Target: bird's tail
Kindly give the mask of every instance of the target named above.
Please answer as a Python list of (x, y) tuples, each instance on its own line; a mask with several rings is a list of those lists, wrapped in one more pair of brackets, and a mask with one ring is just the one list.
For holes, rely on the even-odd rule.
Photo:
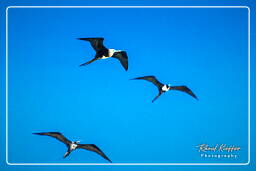
[(159, 93), (152, 101), (152, 103), (159, 98), (162, 93), (160, 91)]
[(71, 151), (72, 150), (67, 149), (69, 150), (64, 154), (63, 158), (65, 158), (70, 155)]
[(87, 62), (80, 65), (80, 67), (83, 66), (87, 65), (99, 59), (97, 58), (95, 58)]

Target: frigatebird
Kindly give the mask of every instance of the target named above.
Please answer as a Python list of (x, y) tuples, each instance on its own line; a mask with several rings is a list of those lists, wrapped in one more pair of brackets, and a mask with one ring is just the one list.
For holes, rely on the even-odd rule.
[(87, 150), (92, 151), (100, 155), (104, 158), (110, 162), (112, 162), (96, 145), (92, 144), (77, 144), (81, 142), (79, 141), (71, 141), (69, 140), (63, 135), (59, 132), (43, 132), (39, 133), (34, 133), (32, 134), (40, 135), (44, 135), (49, 136), (55, 138), (60, 141), (66, 145), (68, 149), (66, 153), (64, 154), (63, 158), (65, 158), (73, 151), (78, 148), (82, 149), (86, 149)]
[(186, 86), (182, 85), (183, 86), (172, 86), (169, 84), (163, 84), (157, 80), (155, 76), (146, 76), (142, 77), (139, 77), (131, 79), (132, 80), (138, 80), (143, 79), (141, 80), (146, 80), (152, 83), (156, 86), (157, 86), (159, 92), (157, 96), (152, 100), (152, 103), (157, 99), (165, 92), (169, 91), (170, 90), (178, 90), (186, 93), (190, 95), (196, 99), (198, 100), (198, 99), (194, 93)]
[(95, 57), (91, 60), (87, 62), (80, 65), (80, 66), (84, 66), (89, 64), (95, 61), (100, 59), (104, 59), (112, 57), (117, 59), (119, 60), (126, 71), (128, 70), (128, 57), (126, 51), (111, 49), (107, 49), (103, 44), (103, 42), (104, 38), (79, 38), (77, 39), (82, 40), (89, 41), (91, 45), (96, 52)]

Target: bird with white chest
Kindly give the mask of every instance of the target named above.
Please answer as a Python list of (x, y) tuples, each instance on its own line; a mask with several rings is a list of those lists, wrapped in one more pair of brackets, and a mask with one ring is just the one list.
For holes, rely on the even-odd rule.
[(172, 85), (169, 84), (167, 85), (162, 86), (162, 88), (161, 88), (163, 92), (166, 92), (170, 90), (170, 86)]
[(75, 141), (77, 142), (72, 142), (70, 145), (70, 150), (75, 150), (76, 149), (78, 145), (77, 144), (81, 141)]
[(96, 52), (95, 57), (91, 60), (87, 62), (80, 65), (80, 66), (84, 66), (89, 64), (97, 60), (111, 58), (111, 57), (114, 58), (118, 59), (126, 71), (128, 70), (128, 57), (126, 51), (120, 50), (111, 49), (107, 49), (103, 44), (103, 42), (104, 38), (79, 38), (77, 39), (82, 40), (89, 41), (91, 45)]
[(58, 140), (63, 143), (67, 146), (67, 151), (64, 155), (63, 157), (65, 158), (70, 155), (71, 152), (77, 149), (85, 149), (94, 152), (98, 154), (110, 162), (112, 162), (103, 152), (102, 150), (95, 145), (93, 144), (80, 144), (79, 145), (80, 141), (72, 141), (68, 140), (65, 136), (58, 132), (43, 132), (39, 133), (34, 133), (32, 134), (39, 135), (43, 135), (52, 137)]
[(186, 86), (182, 85), (183, 86), (171, 86), (171, 84), (163, 84), (157, 80), (155, 76), (146, 76), (142, 77), (138, 77), (131, 80), (144, 80), (148, 81), (152, 83), (156, 86), (157, 86), (159, 92), (158, 95), (151, 101), (153, 102), (157, 99), (164, 93), (170, 90), (178, 90), (186, 93), (190, 95), (196, 99), (198, 99), (196, 95)]

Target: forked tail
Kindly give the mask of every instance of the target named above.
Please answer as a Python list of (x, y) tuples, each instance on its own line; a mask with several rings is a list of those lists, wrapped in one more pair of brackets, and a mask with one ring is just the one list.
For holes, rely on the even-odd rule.
[(158, 92), (160, 93), (152, 100), (152, 103), (156, 100), (161, 96), (162, 92)]
[(65, 158), (70, 155), (71, 151), (71, 150), (68, 149), (66, 153), (64, 154), (63, 158)]
[(87, 65), (99, 59), (97, 58), (95, 58), (87, 62), (80, 65), (80, 67), (83, 66)]

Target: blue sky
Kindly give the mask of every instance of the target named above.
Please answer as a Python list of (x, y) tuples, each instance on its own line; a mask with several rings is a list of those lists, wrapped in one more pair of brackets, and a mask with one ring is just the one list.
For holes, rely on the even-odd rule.
[[(60, 131), (71, 140), (82, 140), (82, 143), (92, 143), (98, 145), (114, 163), (247, 163), (248, 94), (248, 72), (248, 36), (247, 9), (145, 9), (23, 9), (10, 8), (9, 13), (9, 59), (9, 134), (9, 155), (8, 162), (13, 163), (102, 163), (107, 162), (96, 154), (78, 149), (65, 159), (61, 159), (67, 148), (53, 138), (31, 135), (34, 132)], [(129, 58), (129, 71), (125, 71), (117, 60), (113, 59), (100, 60), (85, 67), (77, 67), (82, 63), (92, 59), (95, 53), (88, 42), (76, 40), (80, 37), (104, 37), (105, 47), (126, 50)], [(227, 144), (239, 146), (242, 150), (238, 152), (239, 159), (206, 159), (201, 157), (195, 146), (204, 143), (212, 145), (219, 144)], [(158, 92), (153, 85), (145, 81), (129, 81), (132, 77), (155, 75), (161, 82), (176, 85), (186, 85), (199, 97), (198, 101), (184, 93), (171, 91), (162, 95), (153, 105), (151, 101)], [(30, 150), (25, 149), (28, 145), (26, 141), (30, 143)]]

